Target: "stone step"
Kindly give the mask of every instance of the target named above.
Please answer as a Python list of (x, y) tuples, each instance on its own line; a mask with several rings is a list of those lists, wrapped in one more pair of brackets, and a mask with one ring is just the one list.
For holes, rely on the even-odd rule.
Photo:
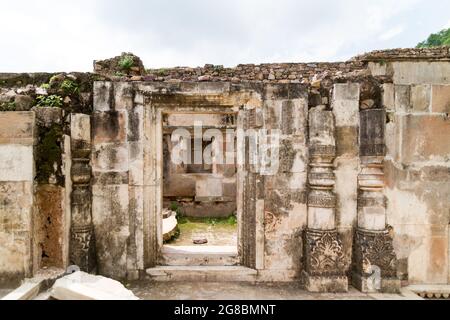
[(146, 269), (146, 272), (150, 280), (159, 281), (179, 281), (212, 282), (256, 282), (257, 272), (256, 270), (240, 266), (158, 266), (158, 267)]
[(236, 246), (174, 246), (166, 245), (163, 246), (160, 259), (158, 264), (165, 266), (234, 266), (238, 264), (239, 260)]

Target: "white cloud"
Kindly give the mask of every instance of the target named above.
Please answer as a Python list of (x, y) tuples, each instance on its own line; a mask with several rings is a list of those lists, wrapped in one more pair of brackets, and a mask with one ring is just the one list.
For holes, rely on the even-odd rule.
[(3, 6), (0, 12), (0, 35), (3, 43), (0, 52), (0, 71), (50, 71), (71, 70), (88, 71), (92, 69), (92, 60), (111, 57), (126, 51), (131, 51), (142, 57), (147, 67), (168, 67), (177, 65), (194, 66), (212, 63), (230, 66), (240, 63), (251, 63), (290, 61), (332, 61), (346, 59), (357, 54), (384, 46), (390, 40), (413, 39), (412, 45), (421, 40), (410, 26), (414, 21), (414, 6), (440, 0), (377, 0), (327, 0), (306, 1), (292, 0), (230, 0), (226, 1), (196, 0), (155, 0), (151, 1), (137, 0), (120, 1), (116, 0), (88, 0), (70, 1), (44, 0), (36, 1), (14, 0)]
[(404, 30), (404, 27), (402, 26), (397, 26), (395, 27), (390, 29), (380, 35), (379, 38), (380, 40), (385, 41), (390, 40), (401, 34)]

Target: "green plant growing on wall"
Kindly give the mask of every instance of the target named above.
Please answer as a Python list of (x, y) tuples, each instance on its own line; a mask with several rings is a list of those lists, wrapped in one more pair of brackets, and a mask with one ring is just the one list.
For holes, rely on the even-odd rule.
[(161, 76), (167, 76), (168, 74), (168, 70), (164, 68), (162, 68), (155, 71), (156, 75)]
[(59, 77), (58, 75), (53, 75), (49, 80), (49, 86), (51, 86), (54, 82), (58, 81)]
[(40, 85), (40, 88), (45, 89), (49, 89), (50, 88), (50, 84), (48, 83), (44, 83)]
[(52, 95), (46, 96), (40, 95), (42, 96), (38, 96), (37, 99), (38, 103), (35, 105), (38, 107), (62, 107), (63, 101), (62, 97), (61, 97), (57, 95)]
[(61, 84), (60, 89), (64, 91), (65, 93), (70, 94), (74, 94), (79, 92), (79, 88), (78, 84), (74, 81), (70, 79), (65, 79)]
[(0, 111), (15, 111), (16, 109), (16, 107), (15, 102), (4, 102), (0, 104)]
[(134, 62), (133, 57), (129, 55), (125, 55), (120, 59), (118, 63), (119, 67), (123, 70), (128, 71), (133, 67)]

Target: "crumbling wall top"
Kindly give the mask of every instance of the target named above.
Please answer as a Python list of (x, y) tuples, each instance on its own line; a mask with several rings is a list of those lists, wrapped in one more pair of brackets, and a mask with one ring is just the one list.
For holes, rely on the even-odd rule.
[(391, 61), (414, 60), (427, 60), (431, 61), (440, 60), (450, 60), (450, 47), (437, 47), (433, 48), (410, 48), (398, 49), (380, 50), (374, 51), (357, 56), (350, 61), (359, 61), (363, 62), (378, 61)]

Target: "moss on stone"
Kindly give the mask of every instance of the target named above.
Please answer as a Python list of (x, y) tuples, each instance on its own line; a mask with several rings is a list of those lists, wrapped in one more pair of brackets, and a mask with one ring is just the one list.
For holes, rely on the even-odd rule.
[(39, 128), (39, 143), (36, 149), (36, 179), (39, 184), (45, 184), (49, 183), (52, 177), (56, 180), (53, 182), (61, 185), (64, 183), (61, 170), (62, 162), (62, 152), (61, 145), (63, 132), (60, 124), (54, 124), (49, 128)]

